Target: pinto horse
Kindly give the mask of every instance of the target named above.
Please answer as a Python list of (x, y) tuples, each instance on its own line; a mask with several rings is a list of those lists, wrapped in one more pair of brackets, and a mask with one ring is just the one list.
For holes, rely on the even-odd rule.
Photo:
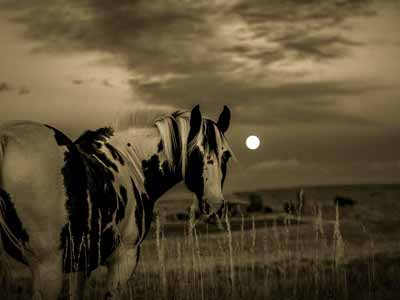
[(105, 299), (119, 299), (119, 286), (127, 282), (135, 270), (139, 257), (140, 246), (151, 226), (155, 201), (165, 192), (183, 180), (189, 190), (195, 194), (203, 218), (222, 217), (224, 206), (222, 187), (226, 176), (228, 159), (232, 154), (225, 135), (230, 123), (230, 110), (225, 106), (217, 122), (202, 117), (198, 104), (191, 112), (177, 112), (159, 118), (149, 126), (140, 128), (133, 126), (120, 130), (101, 128), (95, 131), (87, 131), (74, 142), (59, 130), (48, 125), (31, 122), (14, 122), (0, 126), (0, 231), (2, 250), (15, 259), (29, 267), (33, 281), (33, 299), (57, 299), (63, 287), (63, 276), (69, 273), (68, 294), (69, 299), (82, 299), (85, 281), (96, 268), (105, 264), (108, 270)]

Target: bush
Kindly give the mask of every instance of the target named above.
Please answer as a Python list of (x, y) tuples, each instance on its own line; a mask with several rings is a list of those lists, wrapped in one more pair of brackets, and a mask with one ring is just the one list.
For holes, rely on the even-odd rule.
[(263, 208), (263, 212), (266, 213), (272, 213), (273, 211), (273, 209), (272, 208), (268, 206), (264, 206)]
[(352, 199), (353, 198), (341, 196), (336, 196), (334, 199), (334, 203), (335, 207), (337, 205), (341, 207), (350, 206), (354, 206), (356, 203), (357, 202)]
[(263, 200), (261, 196), (257, 194), (251, 194), (250, 197), (250, 204), (247, 208), (246, 211), (250, 213), (251, 212), (262, 212), (263, 210)]
[(237, 216), (241, 214), (241, 208), (240, 204), (236, 203), (229, 203), (228, 201), (227, 206), (227, 210), (230, 216)]

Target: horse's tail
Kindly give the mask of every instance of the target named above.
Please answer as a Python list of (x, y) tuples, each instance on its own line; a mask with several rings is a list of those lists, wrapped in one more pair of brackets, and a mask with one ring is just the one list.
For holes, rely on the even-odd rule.
[(0, 189), (2, 185), (2, 164), (4, 155), (5, 141), (6, 143), (5, 138), (3, 135), (2, 135), (0, 135)]
[(4, 231), (3, 227), (9, 228), (6, 224), (5, 219), (3, 213), (4, 202), (2, 190), (2, 165), (4, 156), (5, 140), (4, 136), (0, 134), (0, 258), (2, 254), (2, 232)]
[(9, 210), (10, 205), (12, 202), (9, 194), (3, 189), (2, 182), (2, 167), (6, 145), (6, 136), (0, 134), (0, 250), (1, 252), (3, 238), (5, 237), (15, 248), (23, 252), (23, 248), (21, 243), (15, 235), (7, 223), (7, 215), (6, 215)]
[[(2, 135), (0, 135), (0, 190), (2, 186), (2, 165), (4, 154), (4, 139)], [(0, 212), (0, 224), (2, 224), (4, 222), (2, 214)], [(1, 239), (1, 228), (0, 231), (0, 257), (1, 255), (1, 248), (2, 244)], [(0, 205), (1, 207), (4, 200), (3, 201), (1, 194), (0, 197)]]

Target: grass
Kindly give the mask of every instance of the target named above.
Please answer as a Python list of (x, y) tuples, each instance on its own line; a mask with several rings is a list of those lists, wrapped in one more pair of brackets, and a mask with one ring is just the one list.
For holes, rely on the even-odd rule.
[[(141, 260), (133, 279), (123, 291), (123, 299), (192, 299), (196, 300), (213, 299), (398, 299), (400, 292), (400, 263), (399, 222), (392, 218), (386, 222), (342, 219), (341, 214), (352, 216), (349, 212), (337, 206), (333, 208), (333, 215), (326, 217), (323, 208), (317, 204), (308, 216), (280, 214), (254, 215), (247, 217), (225, 218), (224, 223), (226, 230), (219, 230), (215, 226), (203, 224), (194, 225), (192, 219), (187, 223), (165, 224), (158, 217), (148, 239), (143, 244)], [(0, 272), (0, 281), (2, 293), (1, 299), (28, 299), (30, 294), (29, 276), (12, 270), (14, 265), (6, 260)], [(95, 272), (88, 285), (86, 299), (101, 299), (104, 289), (104, 269)]]
[[(144, 256), (135, 278), (133, 293), (135, 299), (256, 299), (395, 299), (400, 289), (397, 285), (400, 276), (399, 253), (376, 252), (374, 245), (370, 240), (356, 259), (346, 256), (346, 245), (340, 230), (339, 214), (334, 222), (323, 227), (317, 217), (312, 232), (303, 232), (299, 221), (295, 225), (291, 225), (292, 220), (288, 218), (283, 226), (278, 226), (276, 221), (271, 227), (256, 228), (254, 217), (251, 221), (251, 230), (236, 232), (230, 231), (230, 222), (226, 220), (227, 232), (209, 236), (193, 231), (180, 238), (166, 240), (159, 246), (168, 249), (163, 260), (163, 265), (151, 265), (152, 259), (151, 243), (147, 244), (143, 250)], [(163, 274), (166, 274), (167, 283), (165, 287)], [(388, 267), (392, 268), (389, 274), (384, 270)], [(146, 285), (141, 282), (148, 280)], [(163, 291), (166, 287), (168, 292)]]

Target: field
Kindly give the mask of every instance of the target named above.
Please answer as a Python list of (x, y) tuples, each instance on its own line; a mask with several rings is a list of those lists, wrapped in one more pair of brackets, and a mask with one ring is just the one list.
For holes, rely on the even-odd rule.
[[(230, 215), (223, 221), (224, 231), (215, 225), (198, 223), (193, 228), (193, 221), (187, 219), (184, 208), (191, 203), (182, 199), (161, 200), (157, 207), (158, 212), (152, 230), (143, 245), (141, 259), (134, 277), (126, 288), (122, 289), (123, 299), (366, 299), (398, 299), (400, 294), (400, 185), (365, 185), (359, 186), (304, 187), (304, 201), (299, 203), (297, 196), (298, 188), (237, 193), (226, 198), (231, 204)], [(1, 299), (25, 299), (30, 297), (29, 274), (13, 262), (3, 258), (0, 280), (1, 286)], [(88, 284), (86, 299), (101, 299), (104, 285), (104, 270), (100, 269), (94, 273)]]

